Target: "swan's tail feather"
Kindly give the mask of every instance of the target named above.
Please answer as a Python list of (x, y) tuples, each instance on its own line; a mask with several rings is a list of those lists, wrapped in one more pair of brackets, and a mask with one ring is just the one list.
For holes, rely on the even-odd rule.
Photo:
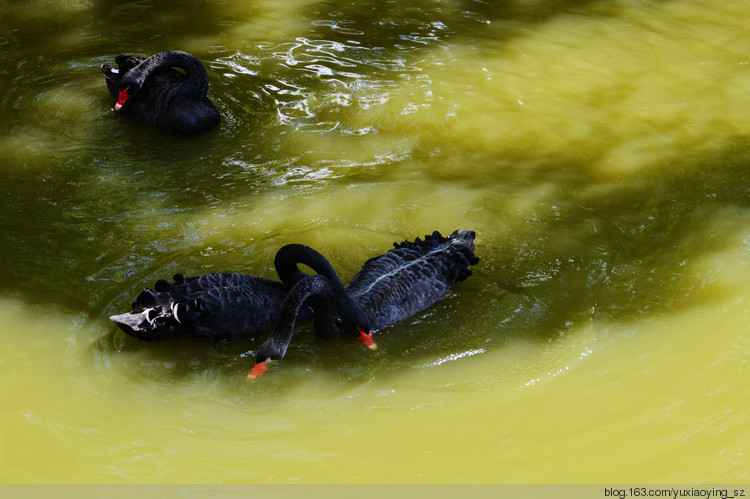
[[(187, 337), (204, 308), (200, 299), (190, 300), (181, 295), (174, 285), (164, 280), (160, 280), (155, 283), (154, 290), (146, 288), (138, 295), (132, 305), (132, 311), (111, 316), (110, 320), (114, 322), (126, 333), (137, 338), (150, 341), (160, 341)], [(184, 278), (175, 281), (179, 284), (183, 282)]]
[(463, 281), (473, 274), (469, 268), (479, 262), (479, 258), (474, 255), (476, 234), (474, 231), (462, 230), (457, 230), (447, 237), (442, 236), (438, 230), (429, 235), (425, 235), (423, 241), (418, 237), (412, 242), (406, 240), (400, 243), (394, 243), (394, 249), (405, 248), (416, 250), (424, 254), (435, 252), (445, 252), (448, 258), (457, 273), (456, 282)]
[(190, 312), (190, 304), (183, 302), (174, 302), (169, 304), (158, 304), (152, 307), (137, 307), (133, 311), (111, 316), (110, 320), (114, 321), (125, 333), (143, 340), (152, 341), (161, 341), (186, 337), (185, 330), (189, 328), (193, 318)]

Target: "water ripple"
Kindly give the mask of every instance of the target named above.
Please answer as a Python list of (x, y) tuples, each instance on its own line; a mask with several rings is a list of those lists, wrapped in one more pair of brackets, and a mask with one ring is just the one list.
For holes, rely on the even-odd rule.
[[(228, 121), (237, 121), (236, 126), (243, 126), (244, 117), (253, 112), (250, 102), (256, 102), (260, 107), (273, 106), (276, 124), (289, 126), (298, 131), (325, 133), (336, 131), (349, 135), (362, 135), (376, 131), (372, 127), (349, 129), (341, 125), (351, 121), (349, 114), (383, 105), (389, 101), (391, 92), (397, 81), (422, 72), (422, 68), (400, 57), (397, 52), (387, 52), (381, 47), (367, 47), (355, 40), (344, 41), (324, 39), (317, 40), (306, 37), (297, 37), (294, 41), (277, 44), (263, 44), (243, 52), (238, 52), (219, 58), (212, 63), (212, 67), (222, 72), (231, 82), (232, 92), (227, 96), (233, 106)], [(353, 35), (361, 32), (345, 26), (343, 22), (317, 21), (313, 25), (331, 27), (340, 33), (346, 31)]]

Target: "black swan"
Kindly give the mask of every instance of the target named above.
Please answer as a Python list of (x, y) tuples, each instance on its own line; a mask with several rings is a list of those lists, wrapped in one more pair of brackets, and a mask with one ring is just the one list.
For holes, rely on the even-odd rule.
[[(180, 51), (166, 51), (154, 55), (146, 59), (134, 56), (118, 55), (116, 59), (117, 67), (107, 64), (101, 66), (109, 92), (117, 100), (115, 110), (139, 122), (157, 127), (178, 135), (195, 135), (211, 129), (219, 123), (220, 119), (219, 113), (207, 96), (208, 84), (208, 77), (205, 69), (201, 62), (191, 54)], [(173, 68), (181, 68), (185, 74)]]
[(376, 348), (371, 338), (372, 332), (382, 329), (423, 310), (440, 300), (454, 284), (471, 276), (470, 266), (477, 264), (479, 259), (474, 255), (476, 232), (460, 230), (445, 238), (437, 231), (413, 242), (394, 243), (394, 250), (368, 260), (345, 289), (331, 268), (319, 275), (298, 279), (282, 304), (279, 319), (270, 338), (256, 352), (255, 365), (247, 376), (254, 379), (265, 371), (268, 362), (283, 358), (290, 342), (298, 310), (308, 298), (315, 297), (315, 331), (317, 336), (330, 337), (342, 334), (359, 336), (371, 349)]
[[(303, 245), (287, 245), (276, 254), (275, 265), (282, 282), (249, 275), (233, 273), (216, 273), (187, 278), (181, 274), (174, 275), (174, 284), (163, 280), (157, 281), (153, 290), (146, 289), (140, 293), (133, 304), (132, 311), (110, 317), (125, 333), (143, 340), (160, 341), (194, 337), (206, 337), (220, 341), (251, 336), (270, 328), (276, 323), (281, 305), (289, 290), (295, 283), (306, 276), (296, 265), (303, 264), (324, 275), (331, 276), (332, 269), (324, 257), (314, 250)], [(306, 305), (300, 310), (300, 318), (312, 315), (312, 309)]]

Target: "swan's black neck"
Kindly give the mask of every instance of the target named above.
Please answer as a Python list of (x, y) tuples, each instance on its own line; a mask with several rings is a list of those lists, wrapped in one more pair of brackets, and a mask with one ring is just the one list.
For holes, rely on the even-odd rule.
[(309, 275), (299, 269), (298, 264), (304, 264), (319, 274), (332, 280), (332, 284), (340, 286), (343, 291), (343, 285), (340, 279), (331, 265), (323, 255), (311, 248), (307, 246), (299, 244), (290, 244), (283, 247), (277, 252), (274, 262), (277, 272), (280, 278), (287, 286), (291, 287)]
[(369, 321), (363, 311), (349, 297), (340, 281), (323, 275), (311, 275), (301, 279), (293, 286), (282, 304), (277, 324), (271, 336), (259, 349), (256, 355), (256, 362), (261, 363), (269, 359), (274, 360), (279, 360), (284, 357), (291, 339), (297, 315), (302, 304), (309, 298), (313, 296), (322, 296), (332, 300), (319, 300), (320, 303), (328, 303), (337, 310), (316, 310), (316, 314), (323, 313), (330, 315), (335, 312), (343, 320), (345, 331), (356, 335), (358, 328), (366, 331), (370, 330)]
[(153, 55), (126, 73), (121, 80), (121, 88), (130, 87), (131, 93), (138, 91), (144, 84), (150, 75), (158, 69), (168, 67), (176, 67), (184, 70), (186, 75), (185, 85), (189, 86), (199, 92), (201, 96), (206, 96), (208, 88), (208, 76), (204, 66), (199, 60), (189, 53), (181, 51), (166, 51)]

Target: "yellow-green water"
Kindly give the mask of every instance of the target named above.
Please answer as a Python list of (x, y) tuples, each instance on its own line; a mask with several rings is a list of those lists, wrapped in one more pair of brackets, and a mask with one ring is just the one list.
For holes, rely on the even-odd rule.
[[(747, 483), (750, 478), (750, 410), (746, 401), (750, 369), (750, 44), (747, 29), (749, 1), (579, 2), (309, 2), (31, 2), (0, 5), (0, 108), (1, 258), (6, 274), (0, 287), (0, 478), (3, 482), (496, 483)], [(346, 282), (366, 259), (388, 250), (393, 242), (457, 228), (476, 230), (479, 262), (470, 278), (434, 307), (379, 333), (377, 353), (345, 340), (322, 342), (303, 323), (285, 359), (255, 383), (244, 378), (261, 338), (237, 341), (208, 356), (210, 344), (198, 341), (148, 345), (127, 337), (106, 320), (158, 278), (227, 270), (273, 277), (273, 254), (288, 242), (306, 243), (325, 253)], [(174, 48), (191, 51), (207, 64), (211, 96), (224, 116), (220, 128), (193, 139), (174, 138), (115, 116), (98, 67), (119, 52), (147, 54)]]

